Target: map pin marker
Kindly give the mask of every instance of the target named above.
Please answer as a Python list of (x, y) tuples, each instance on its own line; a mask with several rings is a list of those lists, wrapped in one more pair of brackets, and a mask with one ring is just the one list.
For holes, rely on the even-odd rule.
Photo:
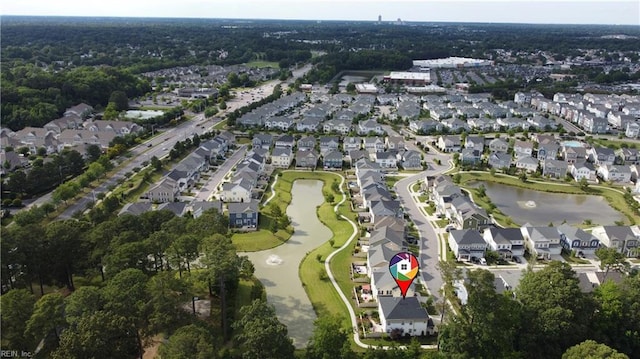
[(401, 291), (403, 297), (404, 299), (411, 284), (418, 274), (419, 267), (417, 258), (413, 254), (406, 252), (401, 252), (394, 255), (389, 263), (389, 270), (394, 279)]

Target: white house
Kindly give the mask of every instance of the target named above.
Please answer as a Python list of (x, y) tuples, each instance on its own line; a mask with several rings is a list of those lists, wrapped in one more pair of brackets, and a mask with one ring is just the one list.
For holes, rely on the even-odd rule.
[(386, 333), (401, 336), (407, 335), (418, 336), (433, 335), (435, 332), (435, 327), (426, 310), (419, 302), (417, 297), (408, 297), (404, 298), (394, 297), (378, 297), (379, 308), (380, 323)]

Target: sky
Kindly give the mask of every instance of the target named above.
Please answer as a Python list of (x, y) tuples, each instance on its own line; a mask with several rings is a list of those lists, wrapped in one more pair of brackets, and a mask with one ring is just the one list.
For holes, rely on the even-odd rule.
[(531, 23), (552, 24), (601, 24), (640, 25), (640, 0), (566, 0), (562, 1), (542, 0), (496, 0), (492, 1), (478, 0), (384, 0), (54, 0), (3, 0), (0, 6), (0, 14), (7, 15), (152, 17), (221, 18), (248, 19), (350, 20), (376, 20), (380, 14), (383, 21), (393, 21), (399, 19), (405, 21)]

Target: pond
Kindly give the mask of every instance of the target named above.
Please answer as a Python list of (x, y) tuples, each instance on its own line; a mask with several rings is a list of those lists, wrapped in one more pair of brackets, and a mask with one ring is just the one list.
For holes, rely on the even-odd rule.
[(535, 226), (546, 226), (551, 222), (558, 226), (565, 220), (568, 224), (575, 225), (582, 224), (587, 218), (597, 225), (613, 225), (617, 221), (624, 220), (624, 216), (611, 207), (604, 197), (592, 195), (580, 195), (543, 192), (489, 182), (476, 182), (471, 186), (476, 187), (483, 183), (486, 189), (486, 194), (496, 206), (516, 223), (522, 225), (529, 223)]
[(297, 348), (304, 348), (312, 334), (316, 315), (300, 280), (298, 273), (299, 266), (306, 253), (318, 247), (332, 237), (332, 231), (319, 221), (316, 212), (316, 207), (324, 202), (322, 192), (323, 182), (318, 180), (295, 180), (292, 189), (292, 201), (287, 209), (287, 213), (290, 217), (295, 231), (291, 238), (285, 243), (275, 248), (264, 251), (249, 253), (245, 253), (255, 265), (255, 275), (265, 287), (268, 302), (274, 306), (279, 320), (288, 327), (288, 333)]

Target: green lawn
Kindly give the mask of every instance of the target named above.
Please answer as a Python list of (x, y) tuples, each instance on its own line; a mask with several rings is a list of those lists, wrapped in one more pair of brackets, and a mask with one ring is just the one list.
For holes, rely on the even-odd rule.
[(261, 68), (270, 67), (278, 69), (279, 67), (279, 63), (277, 62), (263, 61), (252, 61), (247, 63), (244, 65), (248, 67)]
[(278, 230), (275, 234), (266, 229), (259, 229), (258, 231), (254, 231), (242, 233), (236, 233), (232, 235), (232, 242), (238, 252), (249, 252), (260, 251), (276, 247), (284, 243), (290, 238), (291, 234), (284, 230)]
[(221, 121), (212, 127), (215, 129), (225, 129), (226, 127), (227, 121), (226, 119)]
[(449, 224), (449, 220), (445, 218), (444, 219), (440, 219), (436, 221), (436, 223), (440, 228), (444, 228)]
[(622, 147), (633, 148), (637, 148), (637, 144), (633, 142), (629, 141), (619, 140), (614, 140), (602, 138), (593, 138), (591, 141), (593, 145), (611, 148), (614, 149), (618, 149)]
[(404, 177), (396, 176), (385, 176), (385, 182), (390, 190), (391, 189), (392, 189), (395, 184), (396, 183)]

